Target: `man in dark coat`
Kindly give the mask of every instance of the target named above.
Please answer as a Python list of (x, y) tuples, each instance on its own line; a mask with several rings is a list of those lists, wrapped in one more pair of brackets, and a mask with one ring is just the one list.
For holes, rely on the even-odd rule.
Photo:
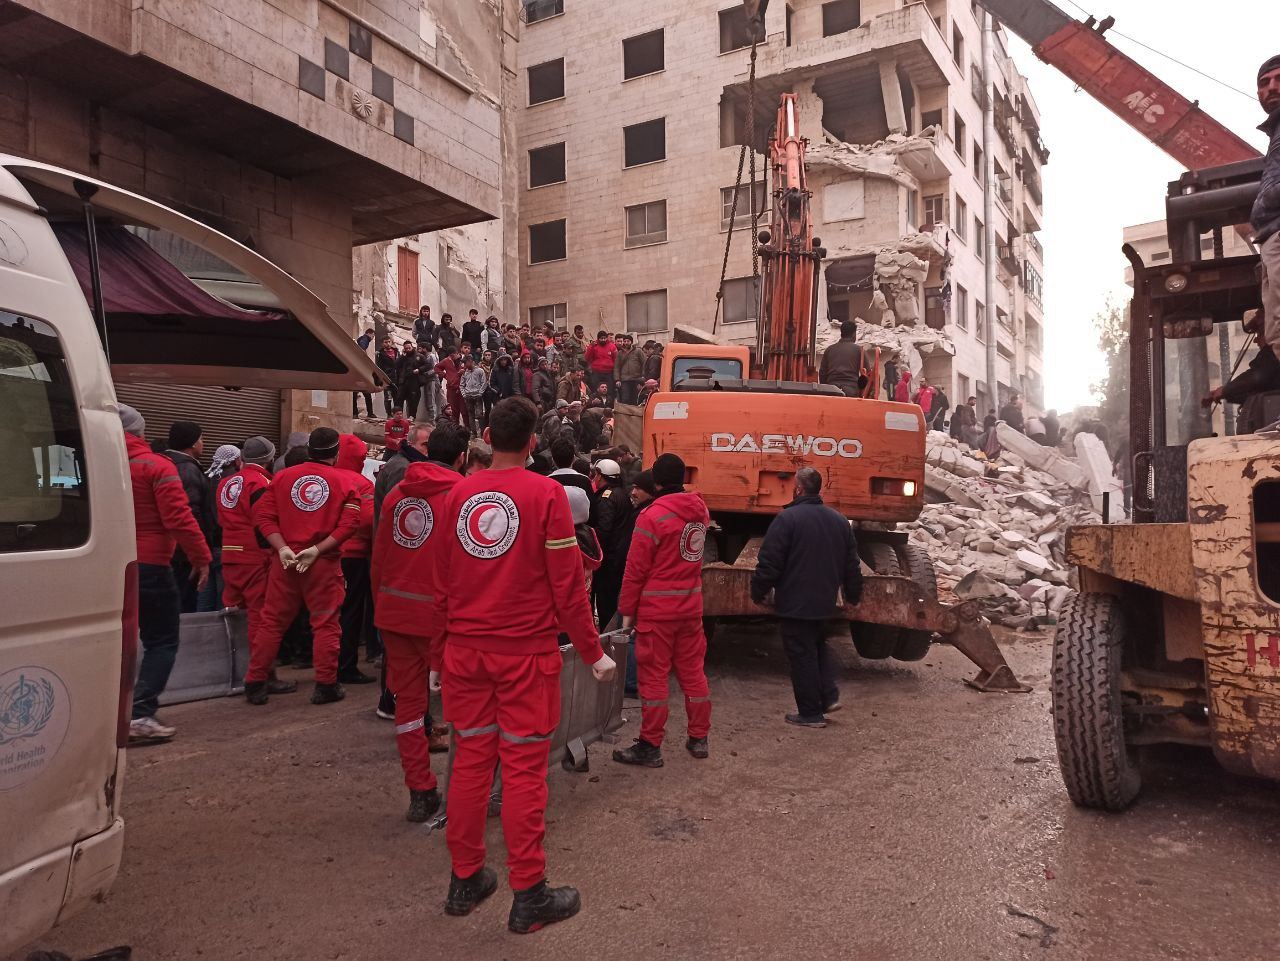
[(826, 621), (840, 613), (839, 592), (843, 590), (845, 603), (858, 604), (862, 593), (862, 576), (855, 537), (849, 522), (836, 511), (824, 505), (820, 495), (822, 479), (818, 470), (807, 466), (796, 473), (793, 501), (774, 519), (765, 536), (751, 581), (752, 600), (776, 610), (790, 665), (797, 712), (784, 717), (788, 723), (808, 727), (826, 727), (826, 714), (839, 709), (839, 693), (826, 639)]
[(825, 350), (820, 361), (819, 382), (840, 387), (848, 397), (859, 397), (867, 382), (867, 376), (864, 372), (865, 361), (862, 347), (856, 343), (856, 323), (847, 321), (841, 324), (840, 340)]
[[(202, 427), (194, 422), (178, 421), (171, 425), (168, 436), (168, 447), (164, 452), (165, 456), (174, 463), (192, 512), (216, 561), (220, 553), (221, 531), (217, 518), (212, 486), (199, 463), (204, 448)], [(191, 578), (192, 565), (180, 547), (173, 554), (172, 565), (180, 596), (180, 609), (183, 614), (197, 612), (199, 592)]]

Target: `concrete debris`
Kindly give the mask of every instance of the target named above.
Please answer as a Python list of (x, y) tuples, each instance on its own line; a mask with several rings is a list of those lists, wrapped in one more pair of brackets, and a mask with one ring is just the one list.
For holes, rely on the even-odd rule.
[(1102, 445), (1077, 441), (1078, 461), (1040, 445), (1000, 422), (996, 434), (1004, 450), (994, 460), (943, 433), (932, 431), (926, 437), (925, 489), (927, 503), (919, 519), (907, 527), (910, 539), (930, 552), (944, 599), (949, 592), (962, 601), (974, 601), (991, 621), (1017, 629), (1051, 622), (1073, 592), (1074, 575), (1065, 561), (1065, 533), (1071, 525), (1100, 523), (1100, 492), (1111, 491), (1112, 521), (1120, 515), (1122, 487), (1111, 476), (1111, 464)]
[(1093, 433), (1082, 432), (1075, 435), (1074, 442), (1078, 462), (1086, 474), (1089, 492), (1095, 510), (1101, 515), (1104, 509), (1104, 494), (1109, 494), (1110, 511), (1113, 517), (1123, 509), (1123, 485), (1114, 474), (1112, 462), (1101, 439)]
[(930, 128), (927, 132), (917, 135), (892, 134), (884, 140), (869, 144), (854, 144), (843, 141), (824, 131), (822, 141), (810, 143), (806, 155), (809, 168), (827, 168), (858, 175), (887, 179), (913, 190), (919, 189), (919, 180), (903, 166), (899, 159), (905, 154), (928, 153), (935, 149), (938, 140), (936, 128)]

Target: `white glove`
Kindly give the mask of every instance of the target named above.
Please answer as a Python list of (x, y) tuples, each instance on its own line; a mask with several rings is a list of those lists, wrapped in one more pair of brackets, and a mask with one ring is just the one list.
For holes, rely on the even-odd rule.
[(598, 682), (605, 683), (613, 679), (616, 671), (616, 663), (605, 653), (600, 659), (591, 666), (595, 678)]
[(440, 672), (433, 670), (429, 672), (429, 690), (432, 692), (441, 692), (441, 685)]
[(286, 545), (279, 549), (278, 554), (283, 568), (286, 570), (293, 568), (297, 561), (297, 557), (293, 551)]
[(315, 562), (320, 554), (319, 548), (313, 545), (298, 553), (295, 560), (295, 570), (299, 573), (305, 573)]

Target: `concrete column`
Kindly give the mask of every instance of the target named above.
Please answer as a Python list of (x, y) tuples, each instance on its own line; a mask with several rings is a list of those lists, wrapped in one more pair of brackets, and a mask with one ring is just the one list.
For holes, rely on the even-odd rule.
[(907, 121), (900, 83), (897, 72), (897, 59), (886, 58), (879, 61), (879, 71), (887, 123), (890, 134), (905, 134), (907, 130)]
[[(998, 412), (1000, 405), (997, 368), (997, 344), (998, 328), (996, 296), (996, 265), (998, 257), (995, 204), (996, 177), (995, 172), (995, 147), (996, 135), (994, 115), (994, 28), (991, 14), (984, 12), (982, 39), (983, 88), (986, 95), (983, 114), (983, 133), (984, 169), (983, 176), (984, 198), (984, 222), (986, 226), (986, 246), (984, 288), (986, 307), (986, 356), (985, 371), (991, 412)], [(1011, 390), (1014, 371), (1011, 363), (1010, 378)], [(984, 411), (978, 411), (979, 418), (985, 416)]]

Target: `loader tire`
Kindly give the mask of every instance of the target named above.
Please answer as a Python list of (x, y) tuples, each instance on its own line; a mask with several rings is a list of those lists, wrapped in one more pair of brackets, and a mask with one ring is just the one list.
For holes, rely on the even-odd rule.
[(1069, 797), (1078, 806), (1109, 811), (1123, 811), (1140, 791), (1140, 773), (1125, 740), (1120, 681), (1126, 628), (1120, 600), (1112, 595), (1081, 593), (1069, 600), (1063, 608), (1053, 649), (1052, 698), (1055, 736), (1061, 772)]
[[(850, 630), (855, 649), (860, 657), (870, 660), (879, 660), (891, 657), (896, 649), (901, 632), (900, 628), (882, 625), (857, 622), (850, 622)], [(875, 573), (891, 576), (900, 576), (902, 572), (897, 555), (892, 545), (878, 542), (870, 542), (859, 547), (862, 557)]]
[[(897, 552), (903, 573), (917, 584), (926, 595), (936, 601), (937, 595), (936, 573), (927, 552), (920, 546), (910, 544), (898, 547)], [(934, 637), (933, 632), (903, 629), (893, 655), (895, 659), (906, 661), (918, 661), (927, 656)]]

